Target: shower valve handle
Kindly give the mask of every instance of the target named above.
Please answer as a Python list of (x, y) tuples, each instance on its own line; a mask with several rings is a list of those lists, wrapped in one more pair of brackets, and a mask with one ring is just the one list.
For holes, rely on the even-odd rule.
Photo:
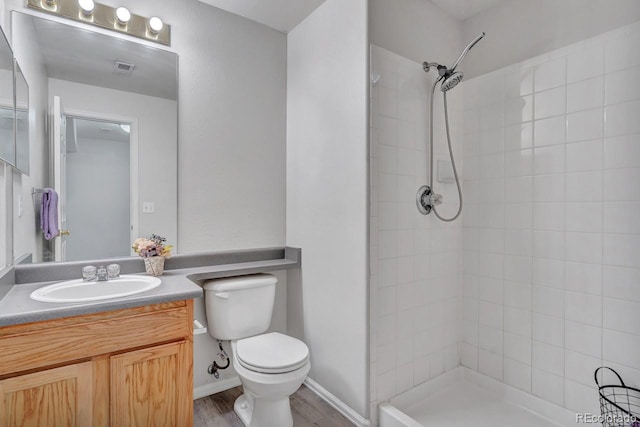
[(437, 206), (442, 204), (443, 202), (443, 195), (433, 193), (429, 195), (429, 201), (432, 206)]

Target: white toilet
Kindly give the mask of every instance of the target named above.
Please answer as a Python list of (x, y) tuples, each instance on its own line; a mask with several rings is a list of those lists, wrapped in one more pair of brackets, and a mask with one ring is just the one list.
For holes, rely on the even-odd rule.
[(309, 351), (307, 346), (300, 340), (278, 333), (264, 334), (271, 322), (274, 303), (277, 277), (267, 274), (250, 275), (211, 280), (204, 284), (207, 322), (209, 334), (215, 339), (231, 341), (233, 365), (241, 380), (244, 392), (235, 402), (234, 410), (247, 427), (289, 427), (293, 426), (289, 397), (300, 387), (310, 370)]

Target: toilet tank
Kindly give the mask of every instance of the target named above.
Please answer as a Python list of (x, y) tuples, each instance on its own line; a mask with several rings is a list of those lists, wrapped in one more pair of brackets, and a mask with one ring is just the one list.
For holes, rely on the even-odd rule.
[(209, 280), (204, 283), (205, 302), (208, 332), (214, 338), (221, 340), (237, 340), (257, 335), (265, 332), (270, 326), (274, 304), (277, 278), (269, 274), (255, 274), (249, 275)]

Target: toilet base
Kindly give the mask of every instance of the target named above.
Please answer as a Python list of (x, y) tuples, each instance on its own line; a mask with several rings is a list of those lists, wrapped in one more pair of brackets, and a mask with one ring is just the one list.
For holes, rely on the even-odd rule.
[(245, 393), (236, 399), (234, 406), (234, 411), (238, 416), (246, 427), (293, 427), (293, 421), (291, 411), (289, 396), (276, 400), (258, 399), (257, 401)]

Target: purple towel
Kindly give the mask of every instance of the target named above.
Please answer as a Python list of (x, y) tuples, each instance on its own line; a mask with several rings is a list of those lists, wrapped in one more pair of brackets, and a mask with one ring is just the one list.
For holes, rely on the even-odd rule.
[(59, 234), (58, 223), (58, 194), (52, 188), (46, 188), (41, 199), (41, 228), (44, 234), (45, 240), (50, 240), (54, 238)]

